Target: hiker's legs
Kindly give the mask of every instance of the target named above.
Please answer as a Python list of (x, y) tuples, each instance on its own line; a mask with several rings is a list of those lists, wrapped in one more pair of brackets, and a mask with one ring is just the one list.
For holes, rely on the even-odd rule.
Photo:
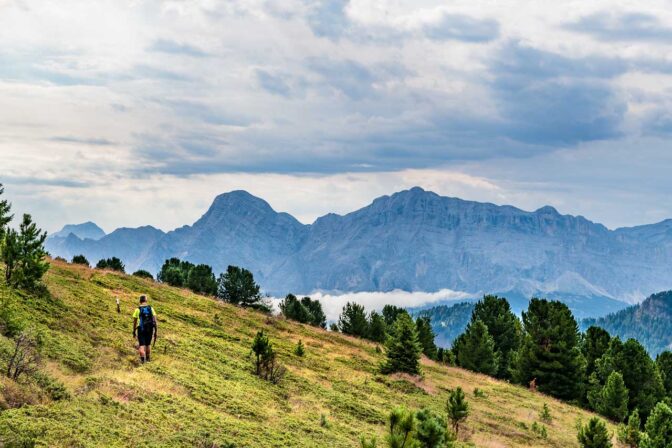
[(148, 363), (150, 360), (151, 349), (151, 345), (147, 345), (145, 348), (145, 358)]
[(145, 348), (147, 348), (143, 345), (139, 345), (138, 349), (138, 353), (140, 357), (141, 363), (145, 363), (144, 362), (146, 358), (146, 353)]

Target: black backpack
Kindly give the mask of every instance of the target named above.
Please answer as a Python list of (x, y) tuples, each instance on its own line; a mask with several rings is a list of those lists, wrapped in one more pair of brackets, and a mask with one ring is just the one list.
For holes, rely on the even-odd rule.
[(142, 331), (150, 329), (153, 329), (154, 325), (154, 320), (153, 311), (151, 306), (139, 306), (139, 329)]

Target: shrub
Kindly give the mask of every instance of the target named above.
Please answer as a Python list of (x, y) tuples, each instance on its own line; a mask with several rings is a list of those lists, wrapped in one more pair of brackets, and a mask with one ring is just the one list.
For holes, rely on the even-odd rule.
[(31, 374), (36, 371), (40, 361), (40, 356), (38, 351), (39, 339), (37, 336), (23, 330), (20, 334), (15, 337), (12, 350), (10, 352), (5, 373), (7, 377), (15, 381), (25, 374)]
[(479, 398), (485, 398), (486, 396), (485, 392), (482, 390), (478, 388), (473, 389), (473, 393), (474, 397)]
[(448, 418), (452, 424), (453, 430), (456, 436), (459, 434), (459, 427), (467, 418), (469, 414), (469, 407), (464, 393), (461, 387), (457, 387), (456, 389), (450, 391), (450, 394), (447, 403), (447, 412)]
[(663, 402), (659, 402), (654, 408), (646, 422), (645, 427), (645, 435), (641, 443), (641, 448), (669, 448), (672, 444), (672, 408)]
[(297, 356), (302, 357), (305, 355), (305, 349), (303, 344), (301, 340), (300, 339), (296, 346), (294, 352)]
[(80, 254), (81, 255), (75, 255), (72, 259), (72, 263), (75, 264), (86, 265), (84, 266), (90, 267), (90, 264), (88, 260), (85, 256)]
[(37, 372), (33, 375), (37, 383), (47, 394), (51, 399), (55, 401), (66, 400), (71, 398), (70, 394), (64, 384), (41, 372)]
[(599, 418), (594, 417), (584, 426), (580, 426), (577, 438), (581, 447), (586, 448), (612, 448), (611, 439), (606, 426)]
[(541, 411), (539, 416), (541, 421), (542, 421), (546, 423), (551, 423), (552, 419), (549, 406), (545, 402)]
[(132, 275), (137, 277), (147, 279), (154, 280), (154, 279), (153, 275), (149, 272), (145, 270), (136, 270)]
[(639, 445), (641, 437), (640, 429), (641, 423), (638, 410), (636, 408), (629, 417), (627, 425), (619, 424), (618, 431), (618, 438), (619, 442), (628, 447), (633, 448), (637, 448)]

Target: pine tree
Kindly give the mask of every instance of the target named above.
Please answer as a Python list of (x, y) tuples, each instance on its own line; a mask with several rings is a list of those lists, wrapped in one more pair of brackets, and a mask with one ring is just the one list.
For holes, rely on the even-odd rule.
[(218, 280), (218, 285), (217, 296), (221, 299), (227, 302), (264, 311), (269, 311), (269, 307), (263, 301), (260, 291), (260, 287), (255, 281), (252, 272), (246, 269), (235, 266), (228, 266), (226, 273), (222, 273)]
[(302, 341), (300, 339), (296, 346), (294, 352), (297, 356), (302, 357), (305, 355), (305, 347)]
[(423, 352), (429, 359), (436, 360), (437, 358), (437, 347), (435, 343), (435, 335), (431, 326), (431, 316), (421, 316), (416, 319), (416, 327), (418, 334), (419, 341), (422, 347)]
[(596, 361), (608, 350), (611, 339), (610, 333), (600, 327), (592, 326), (588, 328), (585, 334), (581, 348), (586, 362), (586, 377), (590, 377), (595, 370)]
[(605, 424), (601, 420), (594, 416), (587, 425), (580, 427), (577, 437), (580, 445), (583, 448), (612, 448), (611, 438)]
[(664, 387), (666, 391), (666, 395), (672, 399), (672, 351), (665, 351), (656, 356), (656, 364), (661, 375), (663, 382)]
[(279, 307), (283, 315), (287, 318), (302, 323), (306, 323), (310, 322), (312, 317), (310, 311), (292, 294), (288, 294), (285, 298), (279, 305)]
[(49, 268), (49, 263), (45, 261), (47, 254), (44, 248), (44, 244), (47, 234), (39, 229), (28, 214), (24, 214), (23, 219), (18, 232), (11, 230), (6, 234), (3, 256), (6, 266), (6, 280), (14, 286), (27, 289), (33, 288)]
[[(11, 210), (11, 205), (5, 198), (0, 201), (0, 248), (2, 247), (3, 241), (5, 234), (7, 226), (13, 219), (13, 215), (10, 214)], [(4, 188), (2, 183), (0, 183), (0, 198), (4, 193)]]
[(200, 264), (195, 266), (188, 272), (186, 286), (192, 291), (198, 294), (212, 295), (213, 297), (217, 292), (217, 282), (212, 269), (209, 265), (204, 264)]
[(522, 330), (520, 321), (516, 315), (512, 312), (508, 301), (504, 298), (493, 295), (486, 295), (476, 304), (472, 313), (471, 322), (481, 320), (486, 326), (495, 343), (495, 351), (498, 361), (498, 368), (495, 377), (507, 379), (511, 377), (510, 370), (511, 358), (513, 354), (520, 346), (522, 338)]
[(469, 407), (464, 393), (461, 387), (457, 387), (456, 389), (450, 391), (450, 394), (447, 403), (447, 414), (456, 437), (459, 433), (459, 427), (467, 418), (469, 414)]
[(618, 436), (619, 442), (630, 448), (638, 448), (640, 443), (641, 435), (640, 431), (641, 423), (638, 410), (636, 408), (629, 417), (627, 425), (619, 425)]
[(369, 328), (368, 339), (380, 343), (384, 343), (387, 337), (387, 332), (385, 323), (384, 319), (381, 314), (375, 311), (372, 311), (369, 316)]
[(469, 370), (490, 375), (495, 375), (498, 371), (498, 360), (495, 351), (495, 343), (486, 326), (481, 320), (476, 320), (468, 325), (463, 338), (459, 339), (457, 351), (458, 355), (457, 360), (458, 365)]
[(402, 407), (393, 410), (389, 418), (389, 433), (387, 437), (388, 445), (391, 448), (411, 448), (415, 446), (414, 434), (416, 423), (414, 413)]
[(420, 448), (441, 448), (445, 447), (446, 435), (446, 420), (427, 409), (422, 409), (416, 413), (416, 430), (415, 437)]
[(655, 407), (646, 421), (645, 428), (645, 436), (640, 444), (641, 448), (670, 448), (672, 445), (672, 408), (667, 404), (663, 402), (659, 402)]
[(628, 414), (628, 390), (625, 385), (622, 374), (618, 372), (614, 371), (609, 376), (605, 385), (601, 391), (599, 400), (596, 404), (595, 409), (604, 416), (618, 422), (622, 422)]
[(521, 347), (516, 356), (513, 377), (518, 383), (526, 385), (534, 379), (540, 391), (561, 399), (569, 400), (578, 399), (583, 394), (584, 359), (578, 347), (578, 326), (568, 307), (561, 302), (535, 298), (530, 301), (528, 311), (523, 313), (523, 323), (525, 333)]
[(395, 322), (391, 336), (387, 339), (386, 346), (386, 360), (381, 369), (383, 373), (405, 372), (411, 374), (420, 374), (420, 368), (419, 360), (422, 349), (419, 342), (416, 327), (410, 315), (401, 313)]
[(348, 335), (356, 336), (362, 338), (366, 338), (369, 332), (369, 326), (365, 310), (363, 306), (355, 303), (347, 302), (345, 306), (343, 307), (342, 312), (339, 318), (338, 326), (341, 332)]
[(317, 299), (313, 300), (309, 297), (304, 297), (301, 299), (301, 303), (309, 312), (311, 317), (308, 323), (313, 326), (322, 328), (326, 328), (326, 316), (323, 311), (321, 303)]

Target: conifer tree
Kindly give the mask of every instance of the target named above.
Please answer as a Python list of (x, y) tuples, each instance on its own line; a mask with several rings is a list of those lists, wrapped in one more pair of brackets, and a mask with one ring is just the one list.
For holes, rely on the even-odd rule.
[(393, 327), (396, 320), (401, 314), (408, 314), (408, 312), (403, 308), (388, 304), (383, 307), (382, 314), (386, 324), (387, 328), (390, 329)]
[(498, 361), (498, 367), (495, 377), (509, 379), (511, 358), (514, 352), (519, 348), (522, 338), (522, 330), (520, 321), (516, 315), (512, 312), (508, 301), (504, 298), (493, 295), (486, 295), (476, 304), (472, 313), (471, 322), (481, 320), (486, 326), (495, 343), (495, 351)]
[(90, 264), (88, 260), (84, 255), (80, 254), (81, 255), (75, 255), (72, 259), (72, 263), (75, 264), (86, 265), (84, 266), (90, 267)]
[(524, 337), (521, 347), (516, 356), (514, 379), (521, 384), (527, 385), (530, 381), (535, 380), (539, 391), (567, 400), (578, 399), (583, 394), (584, 359), (578, 347), (578, 326), (568, 307), (561, 302), (535, 298), (530, 301), (528, 311), (523, 313)]
[[(10, 214), (11, 210), (11, 204), (5, 199), (0, 199), (0, 249), (2, 246), (7, 226), (13, 219), (13, 215)], [(0, 198), (1, 198), (4, 193), (4, 188), (2, 183), (0, 183)]]
[(369, 332), (369, 326), (364, 307), (356, 303), (347, 302), (345, 306), (343, 307), (342, 312), (339, 318), (338, 326), (340, 331), (345, 334), (355, 336), (362, 338), (366, 338)]
[(279, 305), (279, 307), (283, 315), (287, 318), (302, 323), (308, 323), (311, 319), (310, 311), (297, 299), (297, 297), (290, 293), (285, 298)]
[(588, 328), (585, 334), (581, 348), (586, 362), (586, 377), (590, 377), (595, 370), (595, 363), (608, 350), (611, 339), (610, 333), (600, 327), (592, 326)]
[(638, 448), (640, 443), (641, 435), (640, 431), (641, 423), (638, 410), (636, 408), (629, 417), (627, 425), (619, 425), (618, 436), (619, 442), (629, 448)]
[(416, 319), (416, 328), (418, 333), (418, 337), (424, 354), (430, 359), (435, 360), (437, 359), (437, 347), (435, 343), (435, 335), (431, 326), (431, 316), (421, 316)]
[(612, 448), (611, 438), (604, 422), (594, 416), (585, 426), (581, 426), (577, 436), (579, 443), (582, 448)]
[(469, 370), (490, 375), (495, 375), (498, 370), (498, 360), (495, 351), (495, 343), (486, 326), (481, 320), (476, 320), (468, 325), (463, 338), (459, 339), (457, 351), (458, 355), (457, 360), (458, 365)]
[(326, 316), (322, 308), (321, 304), (318, 299), (313, 300), (309, 297), (303, 297), (301, 300), (301, 304), (309, 311), (310, 315), (310, 320), (308, 323), (313, 326), (322, 328), (326, 328)]
[(461, 387), (457, 387), (456, 389), (450, 391), (450, 394), (447, 403), (447, 414), (456, 437), (459, 435), (459, 427), (467, 418), (469, 414), (469, 407), (464, 393)]
[(47, 254), (44, 248), (44, 244), (47, 234), (39, 229), (28, 214), (24, 214), (23, 219), (18, 232), (10, 229), (6, 235), (2, 254), (6, 269), (6, 279), (8, 283), (16, 287), (30, 289), (40, 280), (49, 267), (49, 263), (45, 261)]
[(595, 404), (595, 409), (604, 416), (618, 422), (622, 422), (628, 414), (628, 390), (625, 385), (622, 374), (618, 372), (614, 371), (609, 376), (606, 383), (602, 389), (599, 397), (599, 401)]
[(373, 341), (380, 343), (384, 343), (387, 337), (387, 332), (385, 323), (384, 319), (381, 314), (375, 311), (372, 311), (369, 316), (369, 329), (368, 338)]
[(663, 385), (666, 391), (666, 395), (672, 399), (672, 351), (665, 351), (656, 356), (656, 364), (661, 375), (663, 381)]
[(406, 313), (402, 313), (398, 317), (394, 325), (391, 335), (387, 340), (386, 345), (386, 360), (381, 369), (383, 373), (405, 372), (411, 374), (420, 374), (420, 368), (419, 360), (422, 349), (418, 339), (417, 331), (414, 323), (411, 317)]
[(641, 442), (641, 448), (670, 448), (672, 445), (672, 408), (667, 404), (663, 402), (659, 402), (654, 408), (646, 422), (645, 427), (645, 435)]
[(199, 264), (190, 269), (187, 276), (186, 286), (192, 291), (198, 294), (212, 295), (213, 297), (217, 292), (217, 282), (211, 266), (204, 264)]
[(396, 409), (390, 414), (389, 423), (389, 427), (390, 431), (387, 437), (388, 445), (391, 448), (410, 448), (416, 446), (414, 438), (414, 433), (416, 425), (414, 413), (402, 407)]
[(415, 437), (420, 448), (441, 448), (445, 447), (446, 437), (446, 420), (425, 408), (416, 413), (416, 430)]
[(252, 272), (246, 269), (235, 266), (228, 266), (226, 273), (221, 273), (218, 282), (217, 296), (221, 299), (227, 302), (268, 312), (269, 308), (263, 301), (260, 291), (260, 287), (255, 281)]

